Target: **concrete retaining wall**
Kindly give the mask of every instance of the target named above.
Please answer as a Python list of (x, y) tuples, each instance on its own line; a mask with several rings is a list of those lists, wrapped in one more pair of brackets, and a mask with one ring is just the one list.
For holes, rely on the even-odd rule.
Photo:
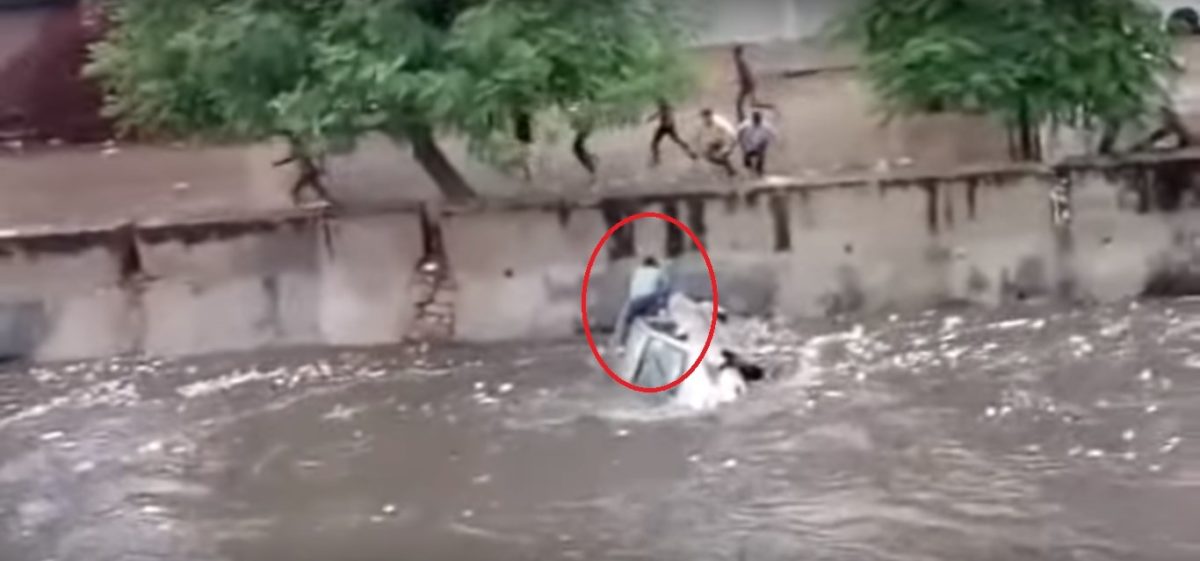
[[(780, 187), (761, 186), (742, 192), (701, 192), (602, 199), (589, 202), (532, 201), (430, 211), (418, 206), (349, 214), (298, 213), (158, 224), (123, 224), (91, 231), (11, 233), (0, 240), (0, 356), (53, 360), (136, 353), (168, 356), (313, 344), (366, 345), (394, 343), (412, 334), (417, 312), (417, 268), (430, 256), (448, 267), (456, 339), (466, 341), (568, 337), (580, 332), (579, 291), (588, 255), (607, 228), (634, 212), (655, 211), (677, 217), (702, 238), (715, 266), (723, 305), (738, 312), (813, 316), (863, 313), (955, 303), (999, 305), (1016, 301), (1092, 301), (1152, 294), (1200, 294), (1200, 194), (1190, 185), (1194, 160), (1128, 162), (1099, 166), (1005, 168), (935, 177), (888, 177)], [(707, 274), (698, 253), (683, 233), (661, 221), (642, 219), (609, 241), (596, 264), (589, 294), (590, 317), (596, 327), (610, 326), (623, 299), (629, 269), (645, 254), (667, 258), (681, 287), (698, 296), (709, 296)], [(1053, 208), (1050, 194), (1057, 187), (1067, 203)]]

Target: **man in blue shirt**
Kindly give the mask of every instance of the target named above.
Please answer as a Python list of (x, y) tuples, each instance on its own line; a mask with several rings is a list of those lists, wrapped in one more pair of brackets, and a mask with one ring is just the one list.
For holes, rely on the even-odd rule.
[(741, 124), (737, 132), (737, 137), (743, 151), (745, 167), (753, 172), (756, 176), (760, 177), (764, 175), (767, 150), (776, 137), (774, 129), (765, 123), (761, 112), (755, 111), (749, 120)]

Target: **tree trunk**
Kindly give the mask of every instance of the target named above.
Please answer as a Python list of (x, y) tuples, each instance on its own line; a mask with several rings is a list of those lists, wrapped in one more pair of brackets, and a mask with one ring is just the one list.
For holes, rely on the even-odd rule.
[(478, 196), (475, 191), (444, 154), (438, 145), (430, 129), (410, 129), (406, 134), (406, 140), (411, 143), (414, 158), (419, 162), (447, 200), (458, 202), (474, 199)]
[(1027, 109), (1023, 108), (1018, 116), (1017, 129), (1016, 133), (1017, 137), (1018, 151), (1016, 159), (1022, 161), (1040, 161), (1042, 156), (1040, 133), (1038, 123), (1034, 122)]
[(1120, 125), (1114, 124), (1106, 124), (1102, 126), (1102, 135), (1097, 150), (1098, 154), (1102, 156), (1109, 156), (1114, 154), (1116, 147), (1116, 143), (1119, 137), (1121, 129)]

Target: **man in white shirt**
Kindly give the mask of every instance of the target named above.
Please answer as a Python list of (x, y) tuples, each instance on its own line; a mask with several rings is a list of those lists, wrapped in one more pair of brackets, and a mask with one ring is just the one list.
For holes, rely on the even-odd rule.
[(736, 176), (736, 171), (730, 160), (736, 145), (736, 130), (726, 119), (716, 114), (710, 109), (706, 108), (701, 111), (701, 125), (694, 145), (698, 147), (706, 160), (724, 170), (730, 178)]
[(654, 257), (647, 257), (639, 267), (635, 269), (631, 277), (628, 298), (618, 318), (615, 335), (616, 345), (623, 345), (629, 327), (639, 317), (653, 315), (666, 306), (670, 292), (670, 285), (665, 272)]

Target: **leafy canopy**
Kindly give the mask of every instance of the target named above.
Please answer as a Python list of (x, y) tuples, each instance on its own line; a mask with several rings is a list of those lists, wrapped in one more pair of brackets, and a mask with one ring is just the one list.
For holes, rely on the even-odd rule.
[(689, 77), (684, 56), (686, 27), (667, 0), (190, 0), (122, 0), (112, 5), (112, 33), (96, 47), (89, 72), (101, 78), (108, 91), (108, 112), (130, 129), (170, 135), (242, 141), (285, 135), (314, 152), (349, 149), (364, 133), (381, 132), (395, 139), (425, 137), (435, 130), (462, 133), (481, 151), (512, 135), (513, 115), (549, 115), (571, 109), (574, 115), (587, 116), (588, 126), (605, 127), (631, 121), (660, 95), (678, 93)]
[(1082, 127), (1113, 126), (1140, 119), (1164, 101), (1165, 85), (1162, 79), (1173, 69), (1170, 40), (1158, 10), (1142, 0), (865, 0), (846, 14), (843, 31), (863, 50), (866, 73), (889, 113), (910, 113), (934, 110), (992, 114), (1013, 126), (1053, 121)]

